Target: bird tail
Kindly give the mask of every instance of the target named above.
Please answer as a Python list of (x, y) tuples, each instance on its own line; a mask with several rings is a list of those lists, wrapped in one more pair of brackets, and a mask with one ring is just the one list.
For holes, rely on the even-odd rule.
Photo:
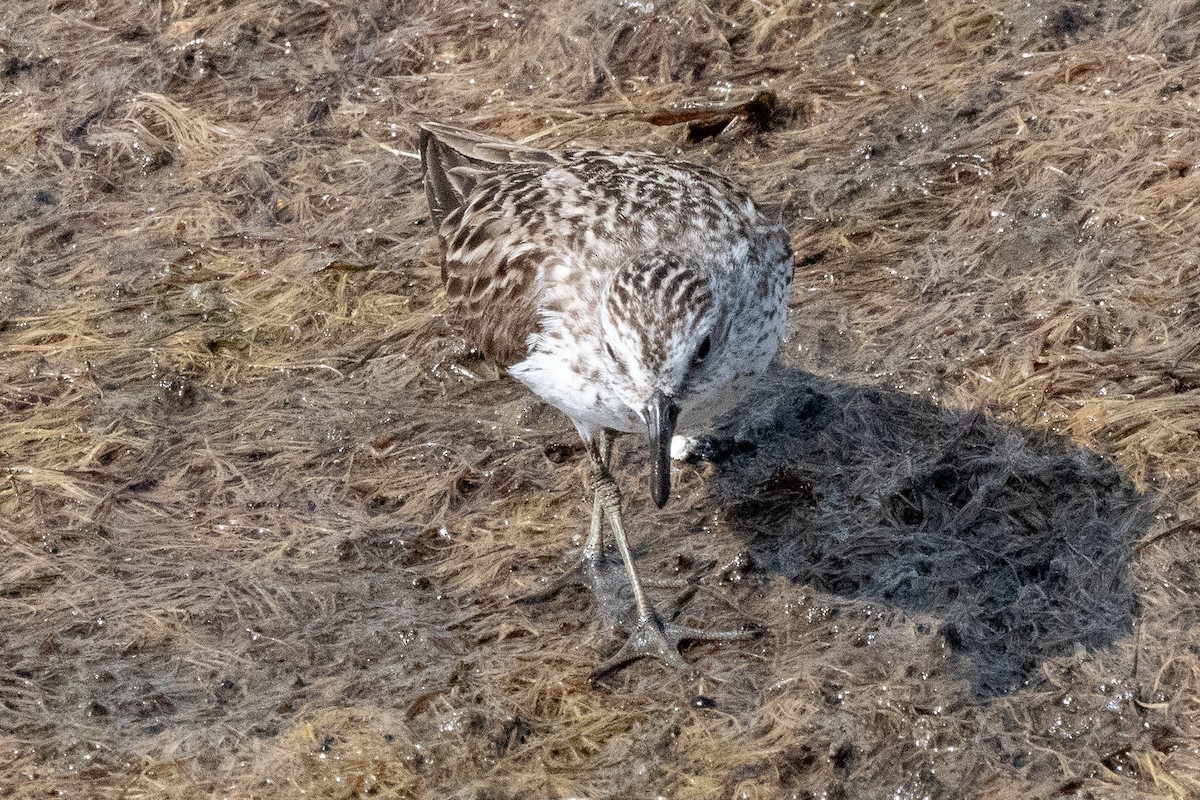
[(516, 164), (555, 163), (559, 160), (548, 152), (456, 127), (434, 122), (425, 122), (420, 125), (419, 144), (424, 182), (431, 217), (435, 227), (439, 229), (445, 217), (465, 204), (476, 184), (494, 174), (505, 165)]

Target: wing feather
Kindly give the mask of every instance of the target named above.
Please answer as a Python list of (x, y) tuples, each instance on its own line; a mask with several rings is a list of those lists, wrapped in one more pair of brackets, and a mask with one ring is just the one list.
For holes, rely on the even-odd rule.
[(421, 125), (419, 142), (426, 193), (432, 220), (446, 249), (442, 272), (451, 313), (468, 341), (489, 360), (507, 368), (527, 357), (529, 337), (539, 329), (539, 277), (550, 255), (534, 243), (521, 199), (539, 188), (542, 174), (548, 166), (561, 162), (553, 154), (443, 124), (429, 122)]

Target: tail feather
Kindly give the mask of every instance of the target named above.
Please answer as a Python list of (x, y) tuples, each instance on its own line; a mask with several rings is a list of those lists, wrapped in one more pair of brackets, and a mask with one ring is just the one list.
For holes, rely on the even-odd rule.
[(514, 164), (557, 163), (558, 159), (551, 153), (460, 128), (434, 122), (425, 122), (420, 125), (419, 144), (424, 182), (431, 217), (435, 228), (440, 228), (442, 222), (450, 213), (464, 205), (477, 183), (494, 174), (504, 166)]
[(476, 181), (463, 175), (455, 175), (453, 171), (463, 161), (454, 150), (442, 144), (433, 132), (422, 126), (420, 131), (419, 148), (421, 158), (423, 180), (430, 214), (435, 230), (439, 230), (445, 217), (465, 202)]

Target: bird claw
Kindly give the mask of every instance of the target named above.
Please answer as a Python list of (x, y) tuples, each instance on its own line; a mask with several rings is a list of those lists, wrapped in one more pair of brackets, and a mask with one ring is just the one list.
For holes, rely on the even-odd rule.
[[(517, 597), (513, 602), (524, 604), (540, 603), (551, 599), (564, 589), (574, 586), (582, 586), (590, 590), (597, 603), (616, 621), (627, 620), (633, 613), (629, 597), (629, 584), (623, 570), (617, 569), (619, 563), (601, 556), (593, 558), (582, 556), (557, 576), (546, 581), (542, 588)], [(701, 570), (697, 570), (692, 575), (676, 578), (652, 578), (643, 580), (643, 585), (655, 589), (676, 590), (680, 592), (673, 605), (675, 615), (696, 592)]]
[(639, 618), (633, 626), (628, 638), (616, 654), (602, 662), (593, 672), (591, 678), (595, 682), (635, 660), (648, 657), (656, 658), (677, 670), (693, 676), (698, 670), (695, 665), (683, 658), (681, 648), (684, 642), (701, 640), (732, 641), (755, 639), (763, 634), (762, 629), (757, 627), (734, 631), (712, 631), (661, 620), (656, 614), (651, 616)]
[(564, 589), (573, 586), (582, 586), (588, 588), (599, 601), (607, 605), (613, 602), (608, 599), (618, 596), (624, 575), (622, 570), (619, 576), (609, 565), (614, 563), (602, 557), (597, 558), (583, 556), (556, 577), (547, 581), (544, 587), (516, 598), (514, 602), (525, 604), (542, 602), (551, 599)]
[(698, 565), (691, 565), (690, 574), (683, 575), (673, 578), (642, 578), (643, 586), (658, 589), (680, 590), (682, 593), (676, 601), (676, 614), (683, 604), (695, 594), (699, 586), (699, 582), (702, 577), (710, 572), (717, 562), (713, 559)]
[[(695, 674), (698, 669), (681, 655), (683, 643), (702, 640), (723, 641), (738, 641), (758, 638), (764, 632), (760, 627), (753, 626), (734, 631), (713, 631), (679, 624), (671, 620), (664, 620), (655, 612), (643, 617), (630, 605), (628, 580), (617, 562), (601, 557), (582, 556), (571, 566), (545, 584), (543, 588), (516, 598), (514, 602), (525, 604), (542, 602), (552, 598), (564, 589), (573, 586), (584, 586), (590, 590), (599, 609), (615, 624), (631, 632), (619, 651), (597, 667), (590, 676), (594, 682), (641, 658), (655, 658), (686, 674)], [(672, 605), (674, 617), (697, 591), (698, 572), (688, 577), (646, 583), (657, 587), (683, 589)]]

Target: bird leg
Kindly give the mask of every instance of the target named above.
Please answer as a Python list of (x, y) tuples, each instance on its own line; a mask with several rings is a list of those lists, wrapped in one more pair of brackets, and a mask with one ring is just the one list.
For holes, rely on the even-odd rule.
[(629, 579), (637, 617), (627, 626), (630, 630), (629, 637), (617, 653), (597, 667), (593, 674), (593, 681), (635, 660), (645, 657), (658, 658), (674, 668), (690, 673), (696, 668), (681, 656), (680, 647), (684, 642), (692, 640), (741, 640), (758, 637), (758, 630), (712, 631), (677, 624), (672, 620), (664, 620), (649, 602), (636, 570), (623, 525), (620, 493), (609, 471), (607, 458), (593, 458), (593, 485), (596, 507), (601, 510), (613, 533)]
[[(623, 585), (605, 566), (612, 563), (605, 558), (604, 523), (609, 516), (602, 503), (603, 492), (593, 490), (594, 500), (588, 538), (578, 559), (560, 575), (548, 581), (541, 590), (519, 597), (516, 602), (533, 603), (550, 599), (565, 588), (578, 585), (588, 587), (600, 603), (617, 618), (625, 615), (618, 612), (619, 599)], [(617, 491), (609, 472), (615, 432), (605, 430), (588, 443), (592, 489), (605, 481), (612, 486), (611, 491)], [(646, 581), (644, 585), (666, 589), (684, 589), (695, 583), (695, 576), (678, 580)], [(617, 524), (620, 524), (619, 507), (620, 498), (617, 494)]]
[[(593, 490), (594, 502), (590, 533), (583, 552), (583, 558), (598, 563), (604, 560), (604, 543), (602, 533), (602, 522), (607, 519), (612, 530), (616, 530), (612, 522), (611, 512), (606, 511), (602, 499), (605, 493), (595, 490), (601, 481), (606, 481), (612, 487), (611, 491), (617, 492), (616, 519), (619, 526), (621, 521), (619, 492), (611, 475), (611, 459), (614, 442), (618, 434), (605, 428), (598, 436), (598, 441), (589, 442), (589, 454), (591, 458), (591, 483)], [(675, 580), (645, 580), (642, 585), (654, 588), (673, 589), (682, 589), (694, 583), (694, 577)]]
[[(648, 600), (643, 583), (636, 570), (623, 525), (620, 491), (610, 472), (612, 445), (616, 434), (606, 430), (589, 443), (591, 486), (594, 496), (593, 510), (588, 537), (579, 560), (540, 591), (519, 598), (518, 603), (537, 602), (548, 599), (568, 586), (581, 585), (588, 587), (599, 605), (631, 633), (617, 653), (602, 663), (593, 673), (593, 679), (597, 679), (635, 660), (645, 657), (658, 658), (674, 668), (690, 673), (695, 669), (680, 653), (681, 644), (693, 640), (744, 640), (760, 636), (759, 630), (713, 631), (681, 625), (661, 617)], [(605, 522), (611, 529), (627, 575), (634, 605), (632, 619), (617, 581), (611, 570), (604, 569), (606, 563), (603, 530)], [(694, 581), (684, 580), (649, 585), (678, 588)]]
[[(585, 586), (608, 607), (615, 601), (607, 599), (617, 597), (619, 587), (614, 586), (611, 577), (603, 574), (603, 568), (605, 564), (603, 526), (605, 515), (599, 494), (595, 494), (589, 534), (579, 559), (570, 567), (539, 591), (520, 597), (517, 602), (525, 603), (540, 602), (551, 598), (565, 588), (576, 585)], [(593, 482), (601, 470), (607, 474), (615, 435), (605, 430), (598, 438), (588, 442)]]

